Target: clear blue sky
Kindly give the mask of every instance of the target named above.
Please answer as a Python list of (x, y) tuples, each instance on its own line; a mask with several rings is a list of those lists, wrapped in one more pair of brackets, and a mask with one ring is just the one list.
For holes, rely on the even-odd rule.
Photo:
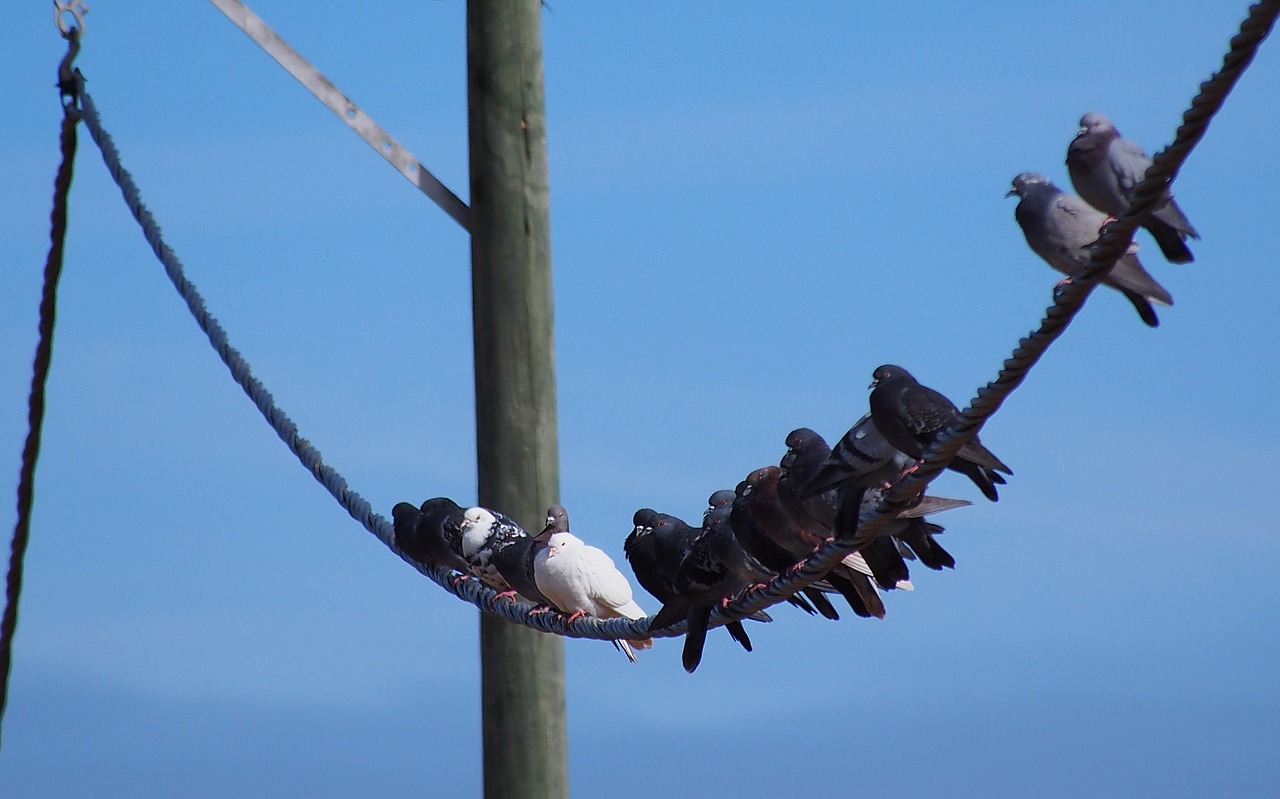
[[(642, 504), (695, 518), (709, 493), (780, 457), (788, 430), (806, 424), (834, 440), (864, 411), (871, 369), (895, 361), (962, 403), (1037, 321), (1058, 277), (1027, 249), (1004, 194), (1014, 173), (1038, 169), (1065, 185), (1064, 152), (1082, 112), (1099, 109), (1152, 152), (1167, 141), (1196, 87), (1217, 65), (1245, 5), (1214, 1), (1041, 4), (679, 3), (612, 4), (559, 0), (543, 15), (551, 176), (563, 497), (578, 533), (622, 562), (621, 542)], [(765, 796), (777, 791), (957, 795), (1266, 795), (1280, 782), (1273, 746), (1280, 717), (1280, 538), (1276, 534), (1275, 326), (1280, 42), (1269, 41), (1176, 183), (1181, 204), (1203, 235), (1192, 266), (1170, 266), (1140, 233), (1144, 262), (1178, 300), (1152, 332), (1119, 295), (1102, 290), (983, 435), (1017, 474), (993, 506), (959, 476), (943, 476), (934, 491), (979, 501), (944, 518), (955, 572), (917, 572), (915, 593), (890, 595), (886, 620), (823, 622), (780, 608), (749, 656), (716, 634), (696, 675), (680, 670), (678, 641), (662, 641), (634, 667), (602, 642), (567, 642), (571, 786), (576, 797)], [(481, 792), (477, 612), (439, 591), (353, 523), (276, 439), (219, 363), (153, 259), (85, 134), (77, 167), (35, 516), (0, 767), (3, 796), (301, 797), (477, 795)], [(378, 510), (439, 494), (473, 500), (475, 472), (467, 242), (464, 234), (207, 3), (96, 3), (78, 62), (128, 167), (212, 310), (304, 433)], [(459, 1), (386, 5), (257, 1), (251, 6), (459, 194), (467, 196), (463, 5)], [(0, 463), (16, 486), (60, 112), (52, 81), (63, 50), (46, 3), (10, 4), (0, 34), (0, 253)]]

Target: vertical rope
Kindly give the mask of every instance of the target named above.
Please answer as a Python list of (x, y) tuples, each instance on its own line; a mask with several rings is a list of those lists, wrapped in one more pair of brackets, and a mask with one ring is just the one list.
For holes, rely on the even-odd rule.
[[(17, 498), (17, 518), (11, 544), (6, 584), (6, 603), (0, 622), (0, 723), (7, 705), (9, 678), (11, 669), (13, 641), (16, 629), (26, 549), (28, 545), (34, 497), (34, 477), (40, 447), (45, 405), (45, 390), (51, 363), (58, 283), (61, 275), (67, 220), (67, 204), (77, 145), (77, 124), (80, 119), (79, 109), (73, 100), (65, 104), (60, 130), (61, 161), (56, 173), (50, 223), (50, 247), (44, 269), (44, 278), (39, 307), (38, 338), (28, 403), (28, 432), (22, 453)], [(60, 67), (64, 78), (78, 46), (78, 29), (71, 28), (69, 50)], [(73, 96), (74, 89), (61, 80), (59, 85), (64, 97)]]

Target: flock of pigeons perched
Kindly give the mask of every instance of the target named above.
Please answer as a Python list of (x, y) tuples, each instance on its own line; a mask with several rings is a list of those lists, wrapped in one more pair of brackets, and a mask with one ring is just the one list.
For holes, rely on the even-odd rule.
[[(869, 412), (832, 448), (815, 432), (804, 427), (790, 433), (780, 465), (755, 469), (734, 489), (712, 493), (700, 527), (646, 507), (636, 511), (623, 548), (640, 585), (663, 604), (649, 629), (661, 629), (684, 619), (688, 624), (683, 653), (683, 666), (692, 673), (700, 661), (712, 610), (753, 586), (762, 584), (798, 565), (833, 536), (849, 541), (856, 531), (860, 511), (874, 505), (887, 487), (914, 468), (922, 454), (958, 417), (959, 411), (945, 396), (917, 382), (904, 368), (887, 365), (874, 370)], [(420, 507), (400, 502), (392, 509), (397, 547), (414, 561), (454, 569), (457, 579), (477, 578), (507, 597), (521, 596), (543, 613), (551, 607), (573, 616), (639, 619), (647, 615), (634, 600), (630, 584), (607, 554), (570, 533), (567, 512), (557, 504), (549, 509), (544, 530), (532, 537), (504, 514), (482, 507), (463, 508), (449, 498), (427, 499)], [(944, 529), (924, 517), (970, 502), (924, 495), (865, 548), (848, 556), (821, 580), (787, 600), (804, 611), (835, 620), (840, 616), (827, 596), (838, 592), (858, 617), (884, 617), (882, 590), (910, 589), (908, 558), (936, 570), (954, 567), (955, 561), (935, 538)], [(1010, 469), (976, 439), (962, 449), (948, 467), (969, 477), (993, 502)], [(630, 659), (653, 644), (650, 638), (615, 643)], [(750, 652), (753, 645), (741, 621), (725, 625), (730, 635)], [(769, 614), (758, 612), (750, 619), (769, 622)]]
[[(1014, 214), (1032, 250), (1056, 270), (1068, 275), (1067, 282), (1090, 262), (1090, 245), (1097, 240), (1104, 225), (1124, 213), (1135, 198), (1135, 190), (1152, 162), (1140, 146), (1122, 137), (1109, 119), (1100, 113), (1087, 113), (1080, 121), (1080, 130), (1068, 148), (1066, 162), (1070, 178), (1080, 197), (1063, 192), (1041, 173), (1025, 172), (1014, 177), (1009, 195), (1021, 198)], [(1152, 302), (1171, 307), (1173, 296), (1142, 267), (1135, 243), (1101, 281), (1122, 293), (1133, 305), (1144, 322), (1153, 328), (1159, 324)], [(1166, 259), (1173, 263), (1191, 263), (1194, 259), (1185, 241), (1199, 236), (1168, 191), (1143, 226), (1151, 233)]]
[[(647, 507), (636, 511), (623, 548), (639, 584), (663, 604), (648, 628), (656, 630), (687, 621), (682, 663), (689, 673), (699, 666), (712, 612), (745, 591), (794, 569), (830, 539), (853, 540), (860, 512), (876, 505), (885, 489), (915, 469), (924, 452), (959, 418), (957, 406), (899, 366), (885, 365), (873, 371), (869, 411), (832, 447), (808, 427), (791, 431), (780, 463), (753, 470), (735, 489), (713, 492), (699, 527)], [(560, 505), (549, 507), (544, 530), (531, 536), (503, 513), (483, 507), (464, 508), (440, 496), (416, 506), (401, 502), (392, 509), (396, 544), (412, 560), (457, 571), (454, 580), (479, 579), (506, 597), (523, 597), (542, 613), (553, 608), (574, 617), (645, 619), (627, 579), (607, 554), (570, 533), (567, 512)], [(1089, 249), (1108, 220), (1125, 212), (1151, 161), (1138, 146), (1120, 137), (1106, 116), (1086, 114), (1066, 158), (1072, 182), (1085, 200), (1062, 192), (1040, 173), (1018, 174), (1009, 194), (1021, 197), (1015, 215), (1032, 249), (1069, 279), (1090, 261)], [(883, 591), (912, 589), (907, 561), (914, 560), (931, 569), (954, 568), (955, 560), (935, 538), (944, 529), (925, 517), (971, 502), (923, 495), (860, 551), (849, 555), (820, 580), (787, 599), (803, 611), (835, 620), (840, 616), (829, 597), (838, 593), (858, 617), (884, 617)], [(1172, 305), (1172, 297), (1140, 266), (1133, 246), (1103, 281), (1126, 295), (1149, 326), (1159, 324), (1150, 302)], [(947, 467), (968, 477), (991, 502), (1012, 471), (976, 438), (960, 451)], [(1169, 261), (1183, 263), (1194, 260), (1184, 241), (1198, 236), (1169, 194), (1146, 224)], [(631, 661), (653, 641), (644, 638), (613, 642)], [(730, 636), (749, 652), (753, 645), (741, 620), (724, 625)], [(771, 621), (763, 610), (748, 619)]]

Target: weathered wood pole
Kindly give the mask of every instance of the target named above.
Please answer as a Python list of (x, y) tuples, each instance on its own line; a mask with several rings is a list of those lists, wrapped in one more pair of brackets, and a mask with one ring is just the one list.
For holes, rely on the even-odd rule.
[[(547, 506), (558, 501), (559, 477), (544, 89), (539, 0), (468, 0), (466, 13), (473, 310), (479, 502), (509, 514), (532, 533), (541, 529)], [(563, 640), (483, 614), (480, 623), (485, 799), (565, 799), (568, 794)]]

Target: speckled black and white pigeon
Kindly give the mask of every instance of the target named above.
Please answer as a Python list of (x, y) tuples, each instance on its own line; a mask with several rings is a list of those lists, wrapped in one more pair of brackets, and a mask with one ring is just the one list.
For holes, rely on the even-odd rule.
[[(1006, 196), (1018, 196), (1020, 200), (1015, 210), (1015, 216), (1031, 249), (1056, 270), (1068, 276), (1066, 283), (1091, 261), (1090, 247), (1099, 237), (1107, 216), (1080, 198), (1062, 191), (1043, 175), (1033, 172), (1022, 172), (1013, 179), (1011, 189)], [(1151, 302), (1173, 306), (1172, 295), (1146, 271), (1137, 257), (1137, 245), (1132, 243), (1130, 249), (1100, 281), (1125, 295), (1146, 324), (1154, 328), (1160, 323)]]
[(548, 509), (544, 529), (536, 536), (520, 535), (505, 537), (494, 546), (491, 558), (492, 564), (515, 592), (538, 605), (552, 606), (551, 601), (538, 589), (534, 573), (534, 561), (538, 551), (547, 546), (550, 536), (557, 532), (569, 531), (567, 513), (562, 506), (554, 505)]
[(499, 571), (494, 562), (495, 551), (519, 543), (518, 539), (529, 539), (528, 534), (513, 520), (499, 512), (478, 505), (465, 510), (461, 527), (461, 553), (471, 573), (493, 588), (501, 592), (516, 590)]
[[(1135, 199), (1135, 190), (1153, 162), (1140, 145), (1123, 137), (1107, 117), (1099, 113), (1087, 113), (1080, 120), (1080, 129), (1068, 148), (1066, 163), (1072, 183), (1081, 198), (1097, 209), (1117, 218), (1126, 211)], [(1174, 263), (1190, 263), (1195, 259), (1185, 243), (1188, 237), (1198, 239), (1199, 235), (1173, 198), (1171, 191), (1166, 191), (1157, 208), (1143, 225), (1151, 233), (1167, 260)]]
[(418, 509), (407, 503), (398, 503), (393, 509), (394, 533), (397, 546), (412, 559), (421, 563), (446, 567), (465, 574), (470, 574), (470, 568), (462, 556), (462, 527), (464, 510), (455, 502), (445, 496), (425, 500)]
[[(893, 447), (916, 460), (959, 418), (959, 411), (951, 401), (939, 392), (921, 384), (901, 366), (882, 365), (873, 372), (870, 400), (871, 418), (876, 428)], [(968, 476), (991, 501), (998, 501), (998, 494), (990, 476), (993, 471), (1012, 475), (1011, 469), (985, 447), (976, 436), (959, 451), (947, 468)]]

